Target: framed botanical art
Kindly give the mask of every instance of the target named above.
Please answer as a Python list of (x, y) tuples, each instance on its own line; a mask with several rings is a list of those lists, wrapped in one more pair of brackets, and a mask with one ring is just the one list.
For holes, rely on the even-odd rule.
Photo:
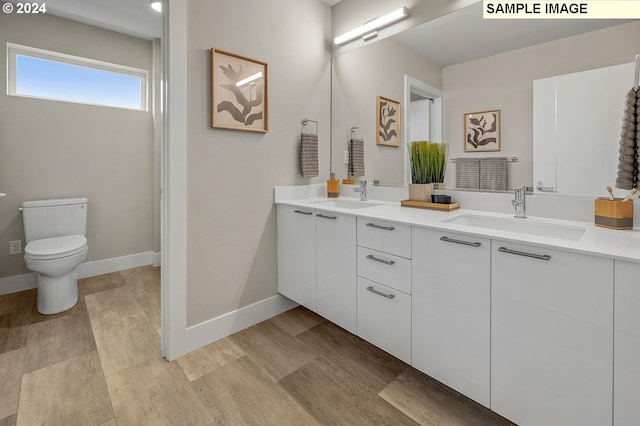
[(263, 62), (251, 59), (218, 49), (211, 48), (211, 127), (266, 133), (268, 129), (268, 98), (267, 83), (268, 65)]
[(376, 111), (377, 115), (376, 122), (376, 145), (396, 146), (394, 147), (400, 146), (400, 103), (395, 101), (378, 95), (376, 105)]
[(500, 151), (500, 110), (491, 110), (464, 114), (464, 129), (465, 133), (464, 148), (464, 152), (481, 152)]

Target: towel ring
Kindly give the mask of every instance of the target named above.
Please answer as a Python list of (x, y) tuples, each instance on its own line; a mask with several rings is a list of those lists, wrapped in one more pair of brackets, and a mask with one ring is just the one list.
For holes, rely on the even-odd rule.
[(315, 133), (317, 136), (318, 132), (318, 123), (316, 120), (312, 120), (306, 117), (303, 117), (301, 120), (303, 127), (308, 125), (310, 123), (314, 123), (315, 125)]
[(351, 136), (352, 140), (356, 135), (356, 130), (360, 129), (359, 128), (358, 126), (353, 126), (350, 128)]

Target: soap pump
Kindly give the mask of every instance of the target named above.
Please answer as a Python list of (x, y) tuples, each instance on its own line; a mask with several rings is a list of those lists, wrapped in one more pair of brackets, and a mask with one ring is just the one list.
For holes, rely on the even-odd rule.
[(327, 180), (327, 197), (330, 198), (338, 198), (340, 190), (339, 186), (339, 182), (340, 181), (335, 178), (335, 173), (330, 173), (330, 179)]

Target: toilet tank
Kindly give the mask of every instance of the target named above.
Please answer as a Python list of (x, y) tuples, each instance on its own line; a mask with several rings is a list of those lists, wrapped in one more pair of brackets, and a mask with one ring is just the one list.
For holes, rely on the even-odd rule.
[(22, 211), (25, 236), (25, 245), (31, 241), (40, 239), (71, 235), (86, 235), (86, 230), (88, 203), (88, 198), (68, 198), (66, 199), (58, 199), (25, 201), (22, 205)]

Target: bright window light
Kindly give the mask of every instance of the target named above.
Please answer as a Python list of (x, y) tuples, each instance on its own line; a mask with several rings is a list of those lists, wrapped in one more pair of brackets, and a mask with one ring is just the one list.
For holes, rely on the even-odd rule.
[(113, 107), (147, 111), (147, 71), (113, 64), (10, 44), (8, 48), (9, 68), (9, 95)]

